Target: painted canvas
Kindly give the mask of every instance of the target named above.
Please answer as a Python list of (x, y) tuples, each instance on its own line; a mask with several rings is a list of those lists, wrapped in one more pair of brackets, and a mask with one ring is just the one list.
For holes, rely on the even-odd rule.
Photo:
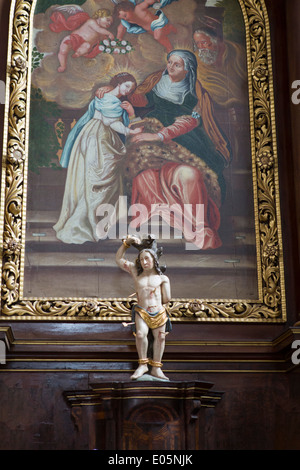
[[(132, 295), (132, 288), (115, 263), (115, 253), (126, 234), (154, 234), (164, 250), (163, 260), (166, 264), (175, 296), (179, 298), (257, 298), (257, 273), (249, 112), (245, 26), (242, 10), (238, 0), (163, 0), (159, 3), (152, 0), (77, 0), (69, 4), (64, 1), (37, 0), (33, 22), (30, 102), (30, 125), (25, 260), (23, 293), (25, 297), (79, 297), (120, 298)], [(129, 258), (135, 256), (135, 252), (128, 252)]]

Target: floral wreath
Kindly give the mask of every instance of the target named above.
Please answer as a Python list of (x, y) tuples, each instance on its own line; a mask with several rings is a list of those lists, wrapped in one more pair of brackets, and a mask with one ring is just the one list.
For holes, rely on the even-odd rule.
[(99, 47), (99, 51), (104, 53), (113, 54), (125, 54), (130, 52), (135, 49), (133, 47), (129, 42), (130, 41), (123, 40), (119, 40), (116, 38), (112, 40), (107, 38), (100, 42)]

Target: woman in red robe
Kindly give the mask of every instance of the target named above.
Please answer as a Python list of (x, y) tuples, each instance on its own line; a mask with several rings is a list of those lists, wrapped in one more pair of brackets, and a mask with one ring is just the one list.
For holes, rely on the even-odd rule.
[[(151, 75), (141, 84), (130, 98), (131, 103), (136, 107), (147, 107), (151, 110), (146, 117), (154, 117), (162, 123), (162, 128), (157, 133), (142, 133), (132, 139), (135, 143), (163, 141), (166, 145), (173, 140), (198, 157), (216, 174), (223, 200), (225, 195), (225, 183), (222, 170), (230, 163), (231, 155), (228, 141), (219, 128), (213, 115), (211, 101), (209, 96), (197, 79), (197, 62), (193, 53), (183, 50), (175, 50), (168, 54), (166, 70)], [(131, 205), (142, 204), (147, 208), (145, 220), (141, 221), (141, 217), (131, 222), (131, 228), (136, 228), (158, 213), (174, 228), (182, 228), (184, 237), (195, 249), (214, 249), (220, 247), (222, 243), (218, 234), (220, 223), (220, 214), (218, 204), (208, 193), (203, 174), (199, 168), (188, 163), (173, 162), (169, 161), (159, 168), (150, 168), (140, 172), (133, 180)], [(165, 219), (161, 209), (173, 206), (174, 210), (170, 221), (170, 210)], [(203, 212), (199, 211), (202, 204)]]

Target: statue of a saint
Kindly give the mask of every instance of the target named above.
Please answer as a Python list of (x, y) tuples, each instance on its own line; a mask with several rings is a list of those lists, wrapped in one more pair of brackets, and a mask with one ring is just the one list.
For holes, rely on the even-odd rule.
[[(141, 240), (133, 236), (128, 236), (118, 250), (116, 256), (116, 261), (119, 267), (130, 274), (134, 279), (137, 298), (137, 303), (132, 309), (133, 323), (135, 326), (136, 346), (138, 354), (138, 360), (139, 366), (131, 377), (133, 379), (137, 379), (149, 371), (148, 366), (151, 365), (151, 375), (159, 379), (169, 380), (161, 370), (162, 364), (161, 362), (165, 346), (165, 337), (171, 329), (171, 323), (164, 305), (170, 301), (171, 297), (169, 278), (163, 274), (163, 268), (160, 267), (158, 259), (162, 251), (157, 248), (156, 240), (149, 235), (148, 238)], [(128, 261), (124, 256), (126, 251), (130, 246), (134, 246), (139, 252), (138, 256), (135, 263)], [(151, 346), (152, 352), (152, 358), (149, 357), (149, 346)], [(148, 333), (153, 337), (153, 341), (148, 339)]]

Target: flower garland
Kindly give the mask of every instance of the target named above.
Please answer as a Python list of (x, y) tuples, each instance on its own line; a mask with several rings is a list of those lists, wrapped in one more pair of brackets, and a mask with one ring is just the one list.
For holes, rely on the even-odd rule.
[(134, 49), (130, 43), (128, 41), (124, 40), (119, 40), (116, 38), (112, 40), (107, 38), (102, 41), (101, 42), (99, 46), (99, 51), (104, 53), (111, 54), (125, 54), (130, 52)]

